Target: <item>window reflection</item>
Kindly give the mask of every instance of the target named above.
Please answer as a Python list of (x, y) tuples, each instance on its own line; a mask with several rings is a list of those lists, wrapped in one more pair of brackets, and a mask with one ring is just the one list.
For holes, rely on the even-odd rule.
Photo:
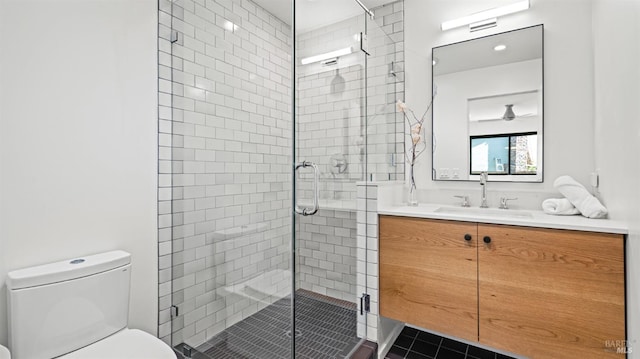
[(499, 134), (494, 135), (470, 136), (470, 174), (475, 175), (485, 171), (493, 175), (536, 175), (538, 163), (537, 156), (537, 132), (529, 133)]

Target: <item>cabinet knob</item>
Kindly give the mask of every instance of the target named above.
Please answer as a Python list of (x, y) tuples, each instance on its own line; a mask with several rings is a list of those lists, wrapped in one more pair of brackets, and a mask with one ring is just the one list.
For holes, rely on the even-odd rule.
[(484, 243), (489, 244), (491, 242), (491, 238), (489, 236), (485, 236), (483, 239)]
[(473, 238), (472, 237), (470, 234), (465, 234), (464, 236), (464, 240), (469, 241)]

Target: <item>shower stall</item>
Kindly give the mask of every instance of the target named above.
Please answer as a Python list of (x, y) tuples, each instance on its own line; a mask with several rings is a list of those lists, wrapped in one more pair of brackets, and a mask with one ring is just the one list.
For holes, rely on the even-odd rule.
[(357, 0), (330, 2), (291, 1), (292, 19), (279, 19), (266, 8), (264, 0), (159, 0), (159, 150), (159, 336), (188, 358), (346, 358), (365, 339), (376, 339), (367, 320), (367, 294), (377, 290), (377, 284), (366, 280), (368, 255), (373, 244), (366, 239), (367, 223), (377, 220), (361, 209), (367, 206), (367, 182), (404, 179), (404, 122), (395, 110), (395, 100), (404, 98), (402, 1), (376, 1), (377, 7), (369, 9)]

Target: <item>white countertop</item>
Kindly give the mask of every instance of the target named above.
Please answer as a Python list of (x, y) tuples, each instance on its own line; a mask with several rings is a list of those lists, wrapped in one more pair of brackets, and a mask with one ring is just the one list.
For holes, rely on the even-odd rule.
[(436, 204), (421, 204), (417, 206), (389, 206), (378, 204), (378, 214), (388, 215), (462, 221), (523, 226), (532, 227), (560, 229), (575, 230), (607, 233), (628, 234), (628, 227), (626, 223), (607, 219), (590, 219), (580, 215), (564, 216), (549, 215), (539, 210), (517, 210), (509, 209), (505, 210), (497, 209), (466, 208)]

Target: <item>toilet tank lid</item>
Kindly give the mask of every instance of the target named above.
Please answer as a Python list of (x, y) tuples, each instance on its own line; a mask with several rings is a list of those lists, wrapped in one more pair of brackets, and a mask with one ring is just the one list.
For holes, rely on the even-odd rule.
[(50, 284), (84, 277), (103, 272), (129, 264), (131, 255), (125, 251), (117, 250), (108, 252), (71, 259), (53, 263), (21, 269), (9, 272), (7, 275), (6, 285), (8, 290), (14, 290)]

